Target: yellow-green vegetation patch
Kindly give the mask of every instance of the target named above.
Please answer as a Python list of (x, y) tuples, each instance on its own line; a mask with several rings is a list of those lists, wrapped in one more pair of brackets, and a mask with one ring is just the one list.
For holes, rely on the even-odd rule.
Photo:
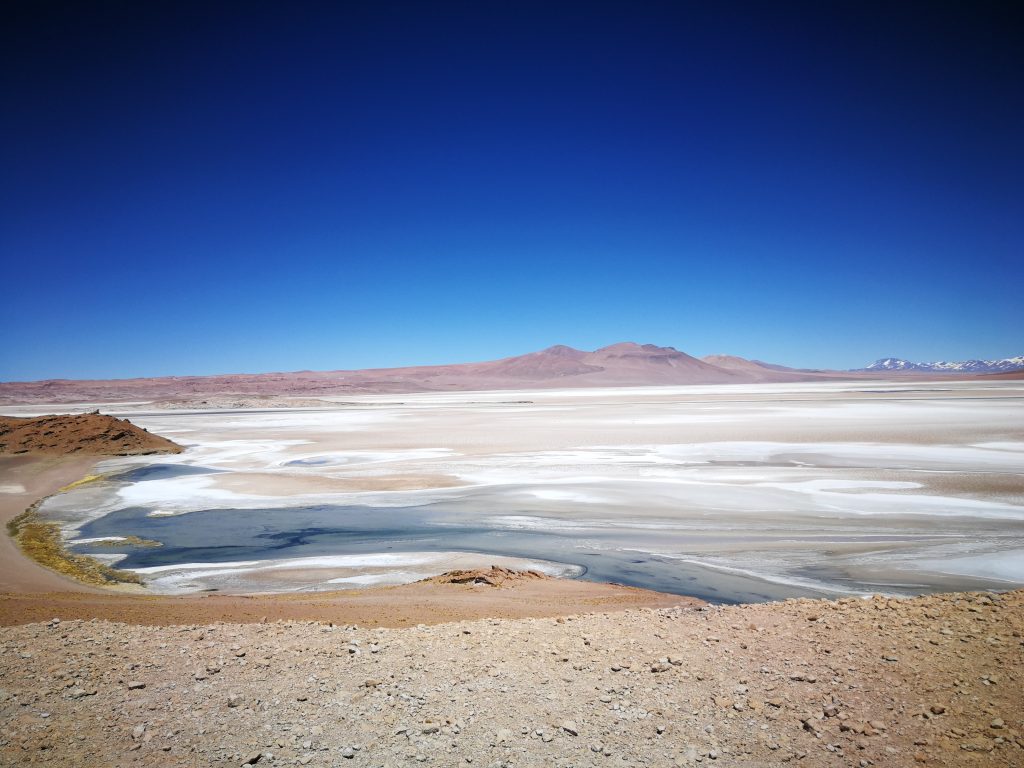
[(146, 539), (133, 535), (117, 538), (102, 539), (86, 543), (82, 546), (95, 547), (109, 547), (128, 546), (150, 548), (154, 548), (163, 546), (162, 542), (156, 540)]
[(98, 480), (102, 479), (104, 475), (94, 475), (90, 474), (59, 489), (59, 492), (65, 492)]
[(27, 556), (44, 566), (82, 582), (97, 585), (108, 585), (120, 583), (142, 584), (142, 578), (132, 572), (113, 568), (92, 557), (71, 553), (65, 548), (60, 528), (57, 524), (41, 521), (38, 515), (38, 503), (8, 522), (8, 531)]

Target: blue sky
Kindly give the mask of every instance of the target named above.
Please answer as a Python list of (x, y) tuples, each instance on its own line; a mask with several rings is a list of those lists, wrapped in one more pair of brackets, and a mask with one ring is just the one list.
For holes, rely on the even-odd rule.
[(0, 239), (4, 300), (0, 306), (0, 380), (354, 368), (491, 359), (562, 343), (588, 349), (623, 340), (671, 345), (695, 355), (724, 352), (797, 366), (849, 368), (890, 354), (920, 360), (1007, 356), (1024, 353), (1024, 30), (1021, 6), (1009, 3), (315, 3), (20, 3), (0, 31), (3, 113), (0, 123)]

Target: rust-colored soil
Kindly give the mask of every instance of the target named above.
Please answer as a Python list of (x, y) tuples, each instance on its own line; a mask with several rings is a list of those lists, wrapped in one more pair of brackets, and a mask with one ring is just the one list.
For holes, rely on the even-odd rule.
[(150, 596), (112, 593), (70, 593), (0, 594), (0, 626), (46, 621), (55, 616), (68, 619), (100, 619), (135, 624), (158, 626), (214, 622), (249, 623), (282, 620), (307, 620), (375, 627), (398, 627), (488, 618), (552, 617), (566, 614), (648, 607), (695, 606), (703, 604), (699, 600), (623, 586), (571, 580), (541, 578), (508, 580), (499, 590), (486, 584), (433, 583), (429, 581), (399, 586), (334, 592), (261, 595)]
[(158, 453), (180, 453), (183, 449), (171, 441), (132, 424), (127, 420), (93, 412), (88, 414), (58, 415), (24, 418), (0, 416), (0, 454), (97, 455), (142, 455)]

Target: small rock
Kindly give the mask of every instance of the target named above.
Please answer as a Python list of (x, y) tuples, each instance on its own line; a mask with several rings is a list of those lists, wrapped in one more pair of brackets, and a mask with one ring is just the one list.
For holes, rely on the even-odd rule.
[(572, 721), (567, 721), (562, 723), (560, 727), (562, 731), (572, 736), (578, 736), (578, 729), (576, 724)]

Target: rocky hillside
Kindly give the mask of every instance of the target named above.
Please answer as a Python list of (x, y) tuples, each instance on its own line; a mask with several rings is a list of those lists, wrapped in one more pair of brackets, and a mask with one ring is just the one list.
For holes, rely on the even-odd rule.
[(409, 765), (555, 766), (674, 765), (780, 766), (1011, 766), (1024, 764), (1024, 670), (1023, 665), (1024, 591), (1001, 595), (963, 594), (896, 600), (789, 601), (781, 604), (629, 611), (552, 619), (488, 620), (384, 631), (310, 623), (148, 627), (92, 621), (59, 621), (0, 629), (0, 764), (203, 766), (218, 765), (400, 766)]
[(160, 453), (180, 453), (183, 449), (171, 441), (132, 424), (127, 420), (93, 412), (88, 414), (47, 416), (26, 418), (0, 416), (0, 454), (99, 455), (142, 455)]

